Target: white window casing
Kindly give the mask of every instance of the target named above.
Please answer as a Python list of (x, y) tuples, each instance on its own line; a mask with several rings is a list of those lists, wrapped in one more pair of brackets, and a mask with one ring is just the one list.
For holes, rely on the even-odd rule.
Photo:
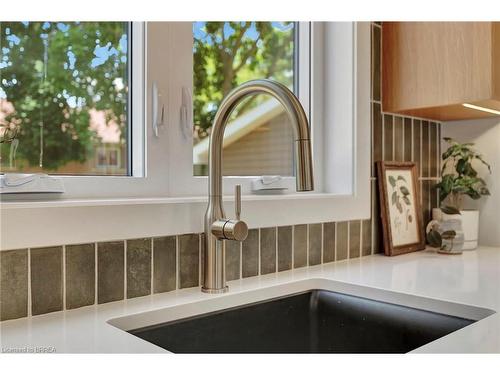
[[(192, 177), (192, 140), (180, 126), (183, 87), (192, 93), (192, 24), (188, 22), (155, 22), (147, 24), (143, 36), (147, 49), (146, 56), (133, 64), (134, 69), (147, 67), (145, 89), (134, 101), (133, 115), (143, 118), (147, 126), (132, 131), (143, 131), (146, 141), (144, 157), (145, 177), (140, 177), (139, 171), (134, 169), (135, 177), (69, 177), (66, 183), (69, 193), (57, 200), (2, 202), (0, 212), (0, 250), (17, 248), (166, 235), (202, 231), (207, 199), (206, 177)], [(336, 23), (300, 23), (299, 49), (307, 48), (311, 54), (299, 52), (299, 67), (308, 64), (311, 78), (304, 84), (304, 74), (299, 74), (299, 96), (310, 117), (312, 128), (315, 181), (316, 191), (309, 193), (295, 193), (295, 185), (291, 176), (289, 194), (264, 196), (249, 194), (249, 188), (243, 198), (242, 218), (251, 227), (259, 227), (370, 218), (370, 32), (369, 23)], [(150, 95), (152, 82), (156, 82), (165, 110), (164, 126), (159, 129), (159, 138), (152, 135), (150, 119)], [(224, 182), (226, 212), (230, 215), (233, 211), (232, 197), (233, 185), (249, 178), (229, 177)], [(185, 194), (192, 179), (199, 180), (193, 191)], [(137, 83), (133, 82), (133, 91), (136, 95)], [(303, 91), (305, 86), (308, 92), (307, 99)], [(134, 132), (133, 146), (137, 145)], [(134, 42), (137, 35), (133, 32)]]
[[(176, 129), (169, 129), (168, 136), (170, 140), (169, 153), (169, 163), (176, 166), (170, 168), (169, 181), (169, 196), (198, 196), (207, 194), (208, 176), (193, 176), (193, 145), (192, 130), (186, 137), (187, 132), (180, 127)], [(193, 31), (191, 22), (175, 24), (176, 44), (171, 46), (178, 62), (185, 61), (174, 68), (175, 76), (170, 79), (169, 87), (175, 90), (175, 96), (184, 89), (188, 88), (192, 96), (193, 78)], [(298, 52), (297, 56), (295, 76), (298, 96), (308, 117), (310, 113), (310, 90), (311, 86), (310, 77), (310, 54), (312, 38), (312, 24), (307, 22), (298, 22), (297, 43)], [(252, 194), (251, 181), (261, 176), (226, 176), (223, 180), (223, 190), (229, 193), (233, 191), (233, 185), (241, 184), (243, 194)], [(288, 193), (295, 193), (295, 176), (282, 176)], [(177, 109), (181, 104), (176, 102), (170, 104)], [(180, 87), (174, 88), (175, 82), (180, 84)], [(321, 176), (321, 171), (317, 171), (317, 176)], [(192, 122), (188, 128), (192, 129)]]

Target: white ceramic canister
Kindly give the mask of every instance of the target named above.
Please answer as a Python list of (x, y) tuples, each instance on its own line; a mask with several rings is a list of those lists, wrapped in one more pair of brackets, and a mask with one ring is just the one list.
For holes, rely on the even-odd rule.
[(464, 244), (462, 250), (472, 250), (477, 248), (478, 244), (479, 218), (479, 210), (461, 210), (459, 216), (458, 214), (450, 215), (444, 213), (438, 208), (434, 208), (432, 211), (432, 215), (434, 220), (442, 221), (451, 220), (460, 220), (462, 224), (462, 228), (464, 235)]

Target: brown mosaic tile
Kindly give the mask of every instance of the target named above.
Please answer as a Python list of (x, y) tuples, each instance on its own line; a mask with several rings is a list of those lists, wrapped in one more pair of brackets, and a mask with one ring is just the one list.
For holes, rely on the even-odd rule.
[(430, 155), (429, 159), (430, 165), (430, 177), (439, 177), (438, 170), (439, 161), (438, 148), (438, 135), (437, 127), (438, 129), (438, 124), (434, 122), (431, 122), (429, 132), (430, 130)]
[(225, 258), (226, 270), (226, 278), (228, 281), (240, 279), (240, 252), (241, 242), (237, 241), (226, 241), (226, 254)]
[(124, 263), (125, 258), (124, 251), (124, 241), (115, 241), (113, 242), (106, 242), (98, 243), (98, 289), (98, 303), (100, 304), (124, 299)]
[(200, 269), (200, 234), (186, 234), (178, 236), (179, 244), (179, 288), (185, 288), (194, 287), (199, 285)]
[(153, 293), (161, 293), (171, 291), (176, 289), (176, 265), (177, 261), (176, 246), (176, 236), (169, 236), (165, 237), (153, 238), (154, 255), (153, 266)]
[(412, 162), (413, 160), (416, 164), (418, 169), (419, 176), (423, 175), (422, 174), (421, 161), (421, 120), (413, 120), (413, 157)]
[(381, 109), (381, 105), (378, 103), (372, 103), (372, 129), (373, 135), (372, 158), (372, 177), (376, 176), (375, 162), (383, 160), (383, 125)]
[(403, 160), (406, 161), (411, 161), (412, 159), (412, 141), (413, 137), (412, 126), (412, 119), (408, 118), (404, 118), (403, 126), (404, 130), (404, 151)]
[(372, 26), (371, 36), (372, 50), (371, 72), (372, 84), (372, 99), (377, 101), (381, 101), (381, 31), (380, 27)]
[(292, 267), (292, 226), (285, 226), (281, 227), (278, 227), (278, 271), (290, 270)]
[(394, 160), (393, 145), (393, 115), (384, 114), (383, 117), (384, 139), (383, 141), (384, 147), (383, 160), (390, 161)]
[(394, 159), (397, 161), (404, 161), (404, 140), (403, 117), (394, 117)]
[(360, 257), (361, 224), (359, 220), (349, 221), (349, 258), (356, 258)]
[(342, 222), (338, 222), (337, 225), (336, 242), (337, 240), (336, 247), (336, 257), (337, 261), (343, 260), (348, 258), (348, 224), (347, 220)]
[(374, 224), (372, 229), (373, 231), (372, 235), (373, 237), (373, 253), (379, 253), (384, 251), (382, 243), (382, 237), (380, 211), (379, 198), (377, 184), (377, 180), (372, 180), (372, 192), (373, 206), (372, 219), (374, 220)]
[(31, 288), (32, 314), (37, 315), (63, 310), (63, 250), (61, 246), (56, 247), (50, 247), (34, 249), (30, 249), (31, 269)]
[(91, 243), (89, 244), (67, 245), (65, 250), (66, 276), (66, 309), (72, 309), (84, 306), (93, 305), (95, 302), (95, 244)]
[(361, 255), (364, 256), (370, 255), (371, 253), (372, 227), (372, 223), (371, 219), (367, 219), (362, 221), (362, 231), (361, 229), (362, 234)]
[(205, 238), (205, 234), (201, 232), (200, 237), (200, 260), (199, 279), (199, 283), (202, 284), (203, 282), (204, 275), (204, 271), (205, 253), (205, 245), (206, 247)]
[(430, 181), (430, 201), (431, 217), (432, 215), (432, 210), (433, 208), (437, 208), (439, 207), (438, 196), (438, 190), (436, 186), (436, 183), (439, 181)]
[(243, 278), (255, 276), (259, 274), (259, 229), (250, 229), (247, 238), (243, 241), (242, 246), (242, 276)]
[(127, 298), (131, 298), (143, 296), (151, 294), (151, 261), (152, 257), (151, 250), (151, 238), (145, 238), (143, 239), (139, 239), (127, 240)]
[(426, 180), (422, 182), (422, 208), (423, 212), (424, 228), (431, 219), (431, 196), (430, 198), (431, 190), (431, 181)]
[(421, 155), (421, 161), (422, 177), (430, 177), (429, 169), (430, 165), (429, 162), (430, 152), (429, 129), (429, 121), (422, 121), (422, 139), (421, 150), (422, 154)]
[(261, 260), (261, 275), (276, 272), (276, 228), (261, 228), (260, 231)]
[(307, 224), (294, 225), (294, 268), (298, 268), (302, 267), (307, 266)]
[(322, 224), (309, 224), (309, 265), (311, 266), (321, 264), (321, 258), (322, 236)]
[(442, 124), (438, 123), (437, 128), (437, 135), (438, 139), (437, 143), (437, 147), (438, 157), (437, 155), (438, 163), (438, 177), (440, 177), (440, 170), (442, 166), (441, 163), (442, 159), (441, 158), (442, 146), (441, 148), (442, 142), (442, 133), (441, 135), (442, 128)]
[(326, 263), (335, 261), (335, 222), (327, 222), (329, 223), (324, 223), (323, 228), (323, 263)]
[(0, 321), (26, 317), (28, 313), (28, 249), (20, 249), (18, 250), (0, 251)]

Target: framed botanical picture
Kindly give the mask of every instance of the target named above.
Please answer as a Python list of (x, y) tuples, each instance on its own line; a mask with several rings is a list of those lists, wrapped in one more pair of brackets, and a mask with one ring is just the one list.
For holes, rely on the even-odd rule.
[(383, 235), (385, 254), (391, 256), (421, 250), (425, 248), (425, 240), (420, 203), (417, 174), (417, 168), (415, 163), (407, 162), (386, 162), (382, 161), (377, 163), (377, 167), (379, 191), (381, 218), (383, 230)]

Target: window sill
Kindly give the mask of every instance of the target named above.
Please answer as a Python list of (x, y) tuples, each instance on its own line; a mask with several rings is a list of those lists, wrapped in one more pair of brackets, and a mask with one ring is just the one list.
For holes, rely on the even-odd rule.
[[(5, 201), (0, 200), (0, 210), (23, 209), (56, 208), (71, 207), (91, 207), (114, 206), (149, 205), (186, 204), (201, 203), (207, 203), (209, 199), (205, 196), (181, 196), (177, 197), (127, 198), (109, 198), (87, 199), (63, 199), (43, 200), (33, 199)], [(290, 194), (277, 194), (261, 195), (257, 194), (249, 195), (243, 195), (241, 199), (245, 202), (266, 201), (290, 201), (301, 200), (324, 199), (332, 199), (350, 196), (346, 195), (342, 195), (327, 193), (294, 193)], [(230, 195), (224, 195), (223, 202), (231, 202), (234, 198)]]
[[(0, 202), (0, 230), (1, 230), (0, 249), (5, 250), (20, 248), (49, 246), (161, 236), (188, 233), (199, 233), (203, 231), (203, 219), (207, 203), (207, 197), (159, 197), (151, 198), (26, 201)], [(243, 197), (242, 216), (250, 228), (279, 226), (308, 223), (365, 219), (370, 217), (370, 194), (360, 197), (330, 194), (312, 193), (297, 193), (282, 195), (255, 195)], [(233, 217), (234, 204), (232, 196), (225, 196), (225, 210), (229, 218)]]

